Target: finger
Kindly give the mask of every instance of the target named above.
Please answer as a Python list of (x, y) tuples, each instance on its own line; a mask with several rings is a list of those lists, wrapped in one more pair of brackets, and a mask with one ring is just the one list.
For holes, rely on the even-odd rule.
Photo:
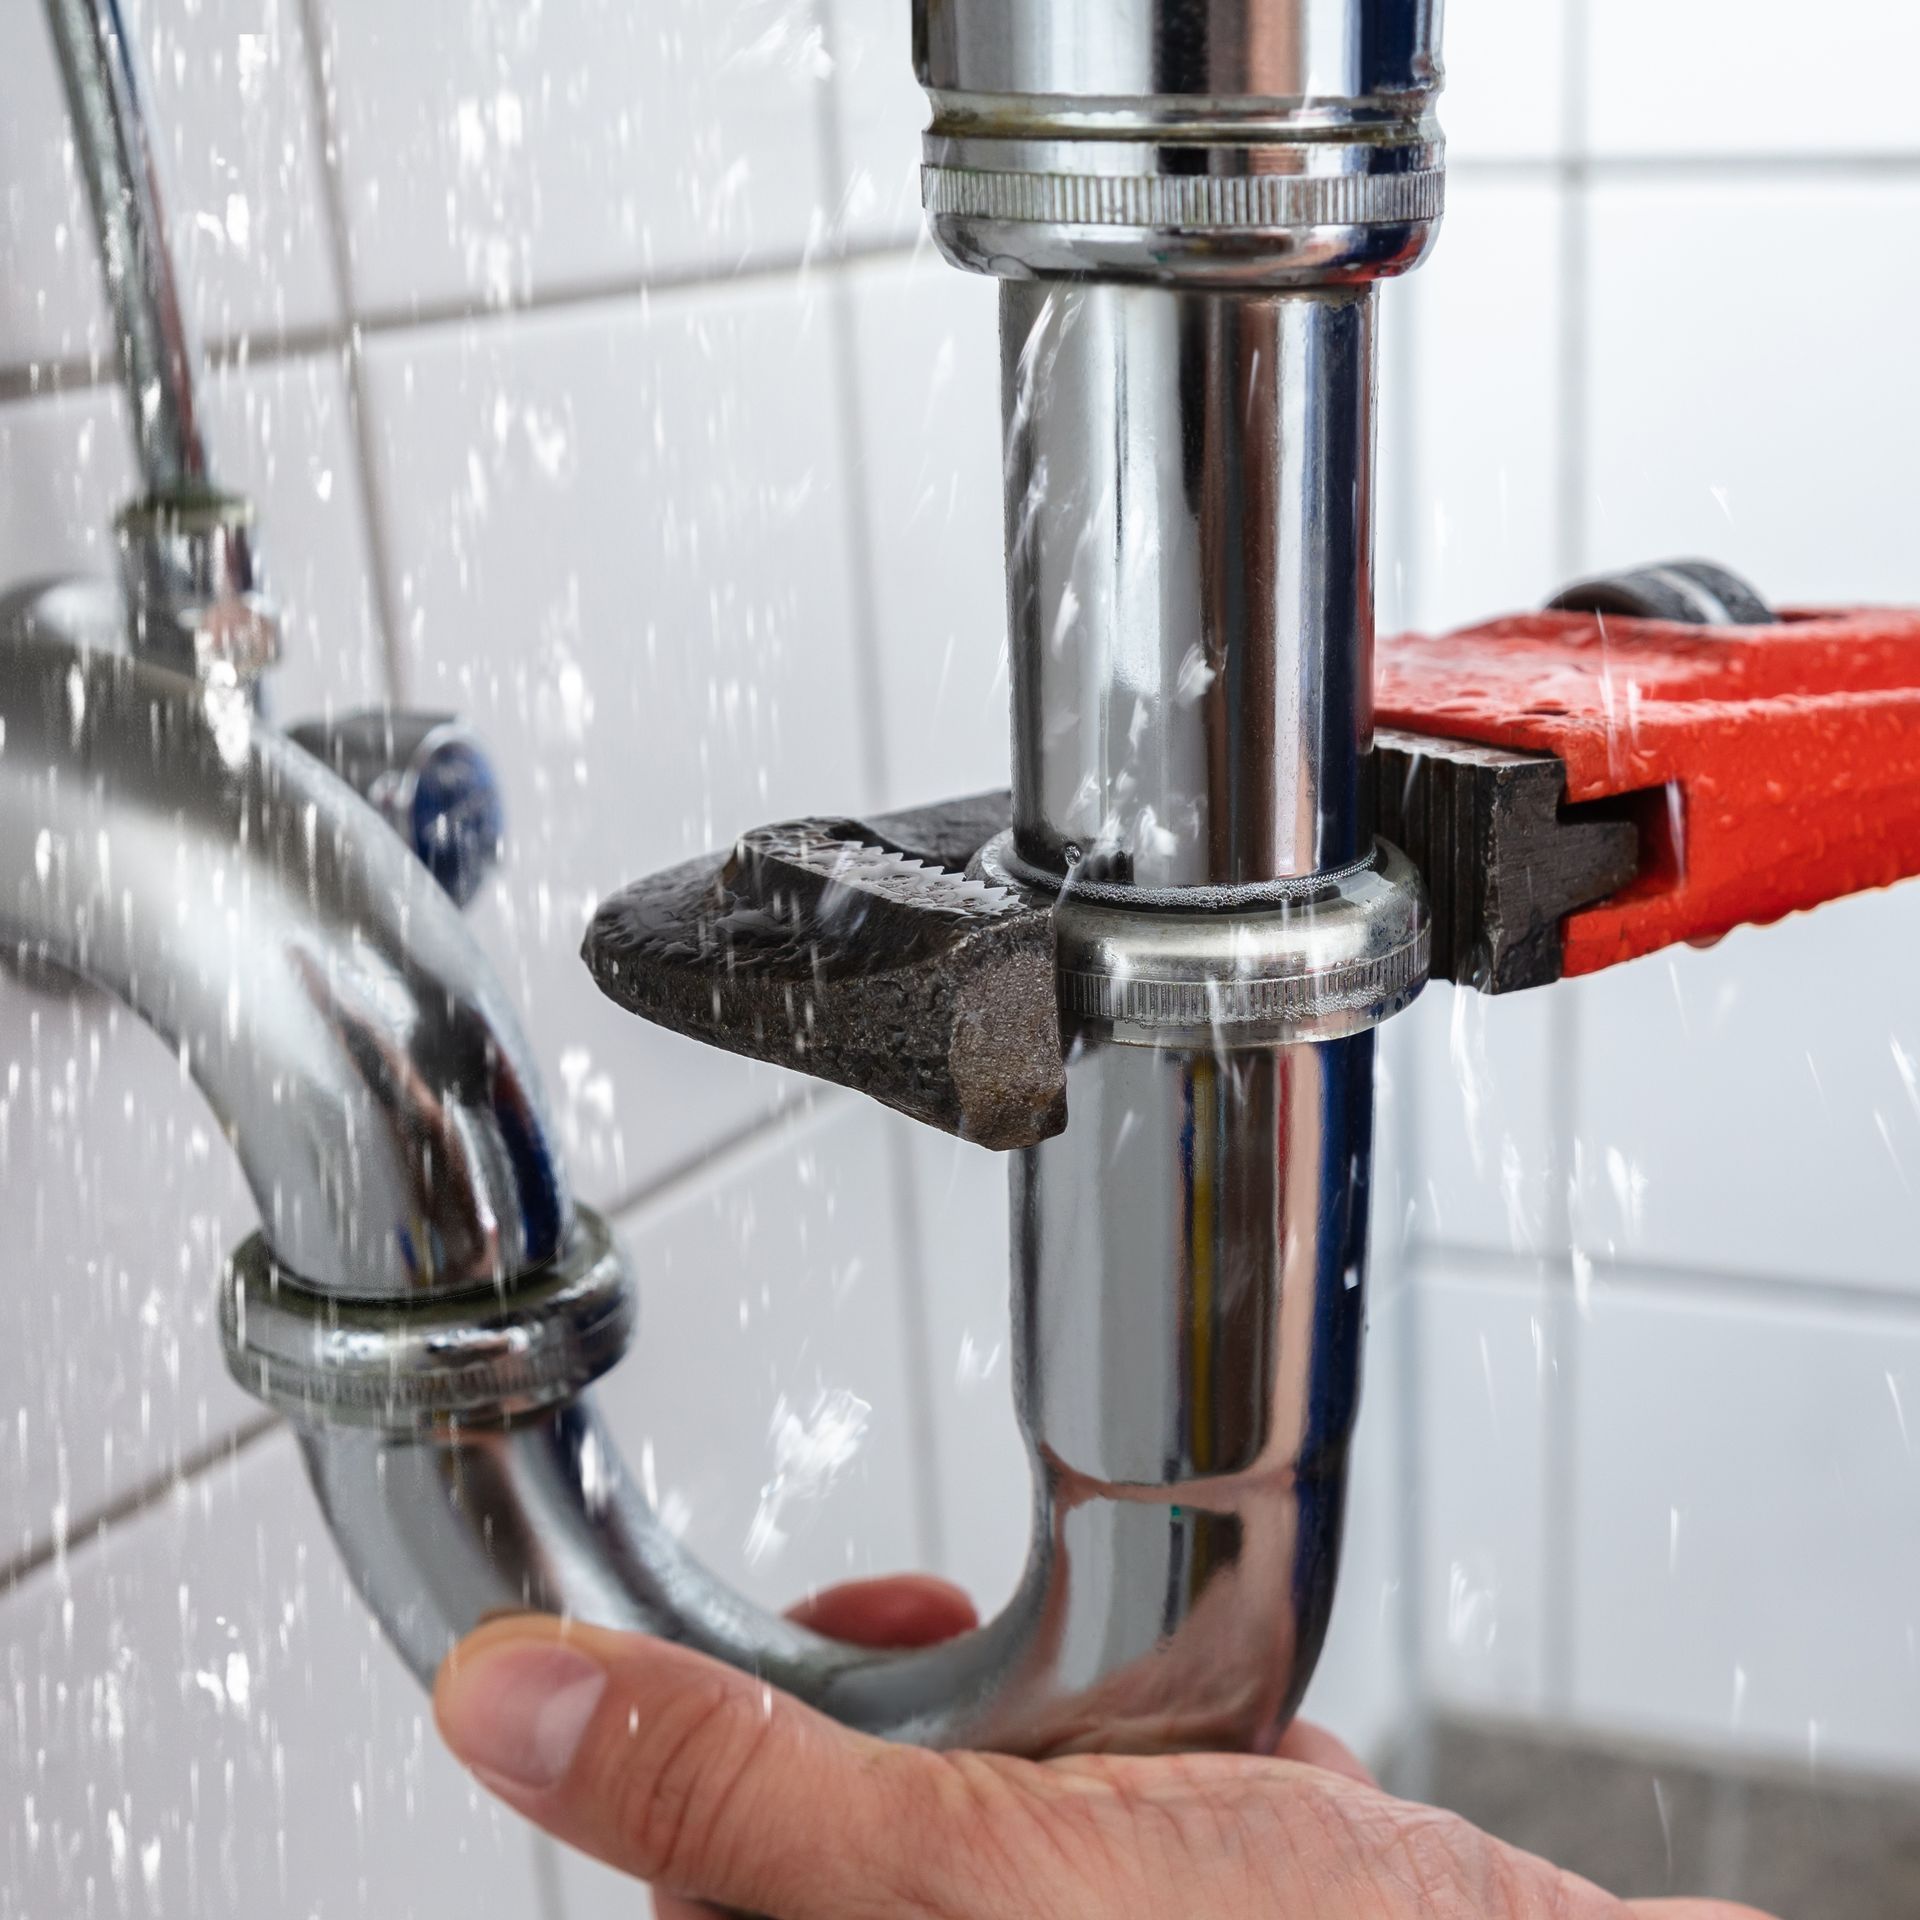
[(968, 1596), (955, 1585), (929, 1576), (911, 1575), (840, 1585), (814, 1594), (790, 1611), (792, 1621), (832, 1639), (872, 1648), (915, 1648), (946, 1641), (978, 1625), (978, 1616)]
[(485, 1626), (455, 1649), (439, 1676), (434, 1707), (445, 1741), (488, 1787), (555, 1836), (639, 1878), (715, 1905), (805, 1920), (912, 1911), (964, 1811), (958, 1773), (936, 1755), (849, 1732), (752, 1677), (651, 1638), (524, 1616)]
[(701, 1903), (686, 1901), (670, 1894), (655, 1892), (652, 1897), (654, 1920), (727, 1920), (720, 1910)]
[(1310, 1722), (1296, 1721), (1290, 1726), (1277, 1748), (1275, 1757), (1315, 1767), (1341, 1775), (1369, 1787), (1378, 1785), (1369, 1770), (1343, 1741), (1329, 1731)]
[(1686, 1899), (1656, 1899), (1628, 1902), (1628, 1911), (1639, 1920), (1774, 1920), (1774, 1918), (1750, 1907), (1714, 1900)]

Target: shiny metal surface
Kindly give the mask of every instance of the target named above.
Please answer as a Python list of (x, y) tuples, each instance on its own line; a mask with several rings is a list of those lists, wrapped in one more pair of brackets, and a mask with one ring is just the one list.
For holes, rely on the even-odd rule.
[(1022, 1156), (1014, 1174), (1016, 1398), (1052, 1496), (1051, 1545), (1078, 1577), (1060, 1583), (1058, 1640), (1037, 1722), (1052, 1743), (1264, 1749), (1277, 1739), (1304, 1691), (1324, 1635), (1337, 1569), (1347, 1456), (1358, 1393), (1372, 1121), (1373, 1036), (1228, 1053), (1116, 1045), (1083, 1035), (1070, 1067), (1068, 1132)]
[(117, 341), (142, 492), (115, 523), (130, 642), (134, 652), (173, 670), (229, 683), (254, 681), (279, 658), (282, 621), (259, 580), (250, 505), (214, 485), (196, 394), (196, 353), (178, 294), (155, 152), (142, 96), (134, 28), (122, 0), (46, 0), (46, 12), (66, 93), (76, 155), (92, 209), (107, 299)]
[[(1377, 846), (1369, 859), (1343, 871), (1292, 884), (1284, 898), (1202, 909), (1196, 892), (1179, 892), (1122, 904), (1129, 889), (1101, 888), (1094, 899), (1072, 884), (1062, 889), (1052, 911), (1062, 1017), (1114, 1041), (1162, 1047), (1181, 1045), (1212, 1053), (1283, 1042), (1334, 1039), (1368, 1030), (1412, 1002), (1428, 976), (1431, 938), (1421, 881), (1409, 861), (1393, 847)], [(1017, 885), (1004, 863), (1004, 843), (994, 843), (981, 856), (985, 878)]]
[(1443, 206), (1444, 152), (1432, 107), (1440, 82), (1438, 0), (1064, 0), (1042, 7), (1019, 0), (917, 0), (915, 60), (933, 112), (925, 143), (925, 201), (936, 240), (956, 263), (990, 273), (1270, 288), (1355, 281), (1403, 270), (1420, 258)]
[(236, 1147), (276, 1255), (310, 1286), (360, 1300), (490, 1284), (550, 1260), (565, 1242), (572, 1215), (549, 1123), (516, 1018), (454, 907), (367, 806), (309, 756), (259, 721), (243, 689), (204, 685), (126, 657), (74, 645), (123, 617), (106, 588), (33, 589), (0, 604), (0, 935), (28, 957), (50, 959), (112, 991), (175, 1046)]
[[(1357, 1366), (1371, 1087), (1371, 1039), (1214, 1053), (1079, 1040), (1070, 1071), (1074, 1126), (1016, 1167), (1015, 1377), (1037, 1471), (1033, 1555), (1010, 1609), (973, 1636), (920, 1654), (878, 1655), (831, 1644), (745, 1606), (687, 1556), (650, 1510), (583, 1396), (537, 1407), (558, 1379), (517, 1370), (544, 1345), (584, 1372), (606, 1358), (567, 1341), (616, 1323), (624, 1291), (591, 1215), (558, 1274), (456, 1296), (449, 1255), (465, 1252), (464, 1282), (522, 1274), (557, 1254), (571, 1212), (516, 1034), (451, 906), (373, 814), (315, 761), (259, 724), (240, 690), (211, 688), (66, 638), (117, 625), (110, 593), (44, 589), (1, 609), (0, 924), (14, 944), (98, 979), (175, 1042), (243, 1159), (277, 1256), (299, 1279), (276, 1300), (262, 1247), (242, 1254), (228, 1312), (243, 1374), (296, 1414), (316, 1488), (353, 1575), (414, 1669), (428, 1678), (454, 1639), (501, 1606), (536, 1606), (659, 1633), (748, 1667), (853, 1723), (902, 1738), (1036, 1752), (1073, 1748), (1264, 1747), (1276, 1740), (1310, 1673), (1331, 1599)], [(431, 1244), (443, 1254), (430, 1273), (399, 1254)]]
[(1015, 834), (1020, 855), (1039, 868), (1152, 888), (1251, 884), (1352, 864), (1370, 842), (1360, 775), (1371, 732), (1374, 305), (1367, 290), (1301, 295), (1232, 295), (1008, 280), (1001, 289), (1008, 597), (1013, 682)]
[(256, 576), (251, 505), (238, 496), (206, 492), (145, 497), (123, 510), (116, 522), (121, 578), (131, 618), (131, 642), (136, 653), (170, 670), (234, 684), (253, 682), (280, 658), (281, 624), (277, 607), (260, 589)]
[[(606, 1356), (625, 1296), (615, 1257), (571, 1204), (523, 1041), (488, 969), (433, 880), (337, 777), (258, 721), (240, 686), (195, 681), (78, 644), (122, 616), (109, 594), (53, 588), (0, 604), (0, 933), (105, 985), (176, 1045), (241, 1157), (264, 1220), (261, 1244), (238, 1257), (227, 1312), (241, 1374), (293, 1411), (328, 1520), (362, 1592), (423, 1679), (458, 1636), (500, 1608), (536, 1606), (661, 1634), (751, 1669), (854, 1724), (902, 1738), (1020, 1750), (1271, 1747), (1306, 1687), (1331, 1606), (1359, 1364), (1372, 1104), (1372, 1035), (1272, 1044), (1256, 1023), (1232, 1045), (1133, 1016), (1080, 1021), (1069, 1066), (1069, 1128), (1014, 1166), (1016, 1396), (1035, 1466), (1033, 1553), (1008, 1611), (949, 1646), (889, 1656), (834, 1645), (746, 1606), (682, 1551), (626, 1473), (584, 1394), (539, 1404)], [(1064, 991), (1144, 949), (1207, 977), (1245, 902), (1230, 904), (1196, 947), (1167, 890), (1341, 886), (1372, 845), (1357, 773), (1367, 745), (1372, 312), (1365, 280), (1416, 259), (1431, 229), (1435, 0), (919, 0), (915, 32), (936, 110), (928, 161), (957, 201), (935, 223), (949, 253), (1006, 275), (1008, 532), (1016, 670), (1017, 851), (1038, 870), (1133, 891), (1134, 909), (1069, 902)], [(197, 486), (206, 466), (118, 0), (53, 0), (153, 492)], [(1226, 183), (1113, 188), (1119, 219), (1081, 220), (1083, 186), (968, 186), (976, 173)], [(1154, 284), (1020, 284), (1035, 272)]]
[(1403, 112), (1401, 97), (1431, 94), (1439, 85), (1440, 0), (1100, 0), (915, 0), (914, 61), (921, 84), (934, 93), (1033, 97), (1059, 104), (1118, 100), (1175, 102), (1235, 100), (1267, 105)]
[(458, 906), (469, 905), (499, 862), (505, 831), (504, 805), (494, 765), (476, 733), (454, 715), (385, 707), (356, 711), (290, 727), (290, 736), (372, 804)]
[(397, 1311), (392, 1301), (353, 1301), (312, 1289), (275, 1259), (262, 1234), (251, 1237), (231, 1258), (221, 1289), (220, 1321), (229, 1370), (243, 1387), (290, 1417), (306, 1423), (425, 1429), (444, 1419), (514, 1417), (572, 1398), (616, 1363), (626, 1350), (635, 1320), (632, 1285), (605, 1221), (587, 1208), (577, 1208), (573, 1233), (553, 1262), (481, 1291), (431, 1294)]
[(1073, 1128), (1017, 1162), (1014, 1321), (1016, 1395), (1037, 1468), (1033, 1551), (1009, 1609), (975, 1634), (923, 1653), (873, 1654), (833, 1644), (745, 1606), (694, 1562), (656, 1519), (585, 1401), (506, 1425), (420, 1436), (311, 1428), (303, 1437), (314, 1485), (361, 1589), (423, 1679), (457, 1636), (499, 1608), (534, 1607), (661, 1634), (747, 1668), (854, 1725), (899, 1738), (1027, 1752), (1271, 1747), (1309, 1679), (1331, 1606), (1358, 1376), (1371, 1115), (1372, 1037), (1330, 1043), (1210, 1055), (1088, 1042), (1072, 1064)]
[(194, 389), (195, 355), (176, 288), (157, 170), (143, 103), (133, 27), (121, 0), (46, 0), (46, 10), (67, 96), (77, 158), (96, 224), (107, 296), (118, 342), (140, 470), (148, 496), (192, 493), (208, 481), (208, 461)]

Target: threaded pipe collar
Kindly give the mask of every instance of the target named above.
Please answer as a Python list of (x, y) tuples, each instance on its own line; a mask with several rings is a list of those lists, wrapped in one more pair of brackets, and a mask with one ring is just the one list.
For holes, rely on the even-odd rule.
[(260, 1235), (251, 1236), (233, 1255), (222, 1284), (220, 1321), (228, 1368), (241, 1386), (299, 1423), (414, 1431), (446, 1420), (488, 1424), (567, 1400), (608, 1370), (625, 1353), (636, 1319), (631, 1279), (604, 1219), (580, 1207), (573, 1232), (558, 1259), (499, 1288), (393, 1301), (348, 1300), (310, 1288), (280, 1268)]

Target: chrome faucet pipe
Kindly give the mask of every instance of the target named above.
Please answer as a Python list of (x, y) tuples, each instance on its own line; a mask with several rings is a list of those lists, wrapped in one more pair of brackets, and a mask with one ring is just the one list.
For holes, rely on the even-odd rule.
[(157, 498), (207, 486), (210, 475), (195, 393), (196, 356), (178, 296), (155, 158), (137, 70), (136, 52), (122, 0), (47, 0), (46, 10), (68, 101), (77, 155), (97, 229), (103, 273), (130, 406), (130, 419), (146, 493)]
[(396, 1300), (496, 1286), (557, 1256), (572, 1225), (572, 1209), (537, 1080), (511, 1008), (451, 902), (372, 811), (324, 768), (256, 717), (243, 688), (205, 685), (132, 659), (118, 649), (119, 601), (108, 587), (31, 588), (0, 603), (0, 930), (19, 954), (57, 963), (114, 993), (175, 1046), (239, 1155), (272, 1247), (292, 1275), (340, 1300)]
[(104, 285), (117, 342), (143, 493), (123, 510), (116, 527), (132, 650), (175, 670), (253, 683), (279, 657), (280, 623), (258, 580), (251, 503), (214, 485), (196, 393), (197, 356), (180, 301), (133, 33), (122, 0), (46, 0), (46, 13), (64, 83), (77, 154), (96, 228)]

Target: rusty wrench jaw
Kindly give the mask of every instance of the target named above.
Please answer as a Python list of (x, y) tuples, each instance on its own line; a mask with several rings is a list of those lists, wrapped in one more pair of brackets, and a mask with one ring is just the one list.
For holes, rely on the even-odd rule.
[(1000, 1151), (1035, 1145), (1066, 1125), (1066, 1085), (1050, 910), (1015, 891), (966, 877), (980, 847), (1009, 824), (1010, 796), (1001, 792), (870, 819), (810, 819), (755, 829), (725, 855), (710, 855), (634, 884), (602, 904), (588, 931), (582, 954), (603, 992), (640, 1017), (712, 1045), (858, 1090), (933, 1127)]

